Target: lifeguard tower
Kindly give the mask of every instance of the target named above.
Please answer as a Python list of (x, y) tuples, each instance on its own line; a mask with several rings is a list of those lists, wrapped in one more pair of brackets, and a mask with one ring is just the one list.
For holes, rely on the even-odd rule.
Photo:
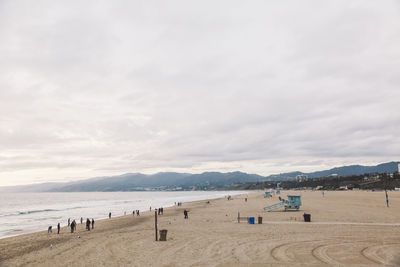
[(299, 209), (302, 204), (300, 195), (288, 195), (288, 200), (282, 199), (281, 198), (281, 202), (265, 207), (264, 206), (264, 211), (269, 212), (280, 208), (284, 208), (285, 211), (290, 210), (299, 210)]
[(299, 210), (299, 208), (302, 204), (301, 200), (301, 196), (299, 195), (287, 195), (288, 199), (285, 203), (284, 208), (285, 206), (285, 211), (289, 209), (292, 209)]

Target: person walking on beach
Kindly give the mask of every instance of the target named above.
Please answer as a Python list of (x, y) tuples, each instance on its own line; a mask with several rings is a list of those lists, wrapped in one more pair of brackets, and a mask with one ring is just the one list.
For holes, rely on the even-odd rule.
[(72, 221), (71, 225), (70, 223), (71, 233), (74, 233), (75, 227), (74, 225), (75, 221)]
[(72, 223), (73, 223), (73, 228), (75, 232), (76, 230), (77, 224), (75, 220), (75, 218)]
[(185, 208), (184, 213), (184, 219), (188, 219), (188, 212)]
[(389, 207), (389, 200), (387, 190), (385, 190), (386, 200), (387, 207)]
[(70, 227), (70, 218), (68, 218), (68, 227)]
[(92, 219), (92, 229), (94, 229), (94, 224), (95, 222), (93, 218)]
[(48, 229), (48, 233), (52, 233), (52, 226), (49, 226)]
[(140, 216), (140, 212), (141, 211), (137, 210), (136, 211), (137, 216)]
[(86, 225), (87, 232), (88, 231), (90, 231), (90, 227), (91, 221), (90, 222), (89, 218), (87, 218)]
[(57, 228), (57, 234), (61, 233), (60, 232), (60, 223), (58, 223)]
[(109, 212), (109, 219), (111, 219), (111, 212)]
[(81, 224), (83, 224), (83, 220), (82, 216), (80, 220)]

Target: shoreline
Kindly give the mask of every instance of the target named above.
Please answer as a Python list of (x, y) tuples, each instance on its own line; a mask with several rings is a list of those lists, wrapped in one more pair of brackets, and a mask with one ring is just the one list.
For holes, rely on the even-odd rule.
[[(19, 236), (27, 234), (31, 234), (41, 232), (47, 232), (47, 226), (53, 226), (53, 230), (57, 231), (57, 223), (60, 222), (61, 224), (61, 230), (66, 227), (68, 227), (66, 222), (68, 218), (71, 218), (71, 223), (74, 218), (79, 226), (79, 219), (82, 217), (86, 220), (87, 216), (80, 216), (83, 214), (89, 214), (89, 219), (94, 218), (96, 222), (108, 219), (108, 212), (112, 210), (113, 216), (112, 218), (121, 217), (132, 215), (131, 210), (125, 215), (119, 211), (115, 213), (114, 212), (119, 209), (123, 210), (128, 211), (128, 208), (124, 207), (115, 206), (111, 206), (104, 209), (106, 210), (101, 216), (97, 216), (93, 214), (90, 214), (90, 210), (86, 210), (78, 216), (69, 208), (65, 209), (64, 215), (61, 215), (65, 218), (55, 219), (47, 219), (47, 221), (52, 221), (47, 224), (43, 224), (39, 227), (35, 227), (35, 229), (30, 230), (26, 230), (18, 229), (25, 226), (23, 225), (17, 228), (18, 227), (11, 228), (7, 231), (5, 235), (0, 236), (0, 240), (7, 238)], [(219, 195), (211, 196), (203, 196), (207, 198), (203, 199), (201, 195), (196, 196), (201, 200), (210, 199), (215, 199), (221, 197), (222, 193), (226, 193), (223, 191), (210, 191), (219, 193)], [(136, 205), (135, 210), (138, 209), (141, 211), (141, 214), (149, 211), (149, 206), (156, 208), (152, 204), (146, 207), (134, 204), (132, 205)], [(191, 200), (189, 195), (185, 196), (178, 195), (177, 198), (179, 202), (182, 197), (186, 204), (187, 203), (198, 200)], [(226, 191), (227, 194), (223, 196), (225, 196), (229, 194), (234, 195), (245, 193), (244, 191)], [(158, 206), (166, 208), (174, 206), (174, 202), (170, 202), (167, 204), (161, 204)], [(163, 198), (156, 198), (154, 205), (157, 205), (157, 202), (163, 201)], [(71, 210), (73, 215), (67, 217), (65, 214)], [(145, 200), (143, 201), (148, 201), (150, 196), (143, 196)], [(52, 209), (58, 212), (63, 210), (59, 210), (53, 206)], [(153, 193), (165, 193), (165, 191), (158, 191), (156, 192), (150, 192)], [(50, 217), (55, 216), (48, 214), (44, 215)], [(137, 193), (136, 192), (123, 192), (126, 193)], [(98, 211), (99, 209), (95, 207), (95, 211)], [(144, 191), (140, 193), (149, 193)], [(87, 209), (84, 205), (82, 208)], [(59, 193), (57, 192), (49, 192), (51, 193)], [(185, 198), (189, 198), (186, 202)], [(115, 201), (119, 201), (119, 199), (115, 199)], [(107, 192), (99, 192), (102, 193), (109, 193)], [(28, 229), (33, 227), (26, 226), (28, 227)], [(206, 193), (207, 191), (200, 191)], [(41, 194), (39, 191), (37, 194)], [(65, 194), (69, 194), (66, 191)], [(95, 194), (96, 192), (90, 192)], [(114, 201), (112, 198), (110, 201)], [(78, 192), (81, 193), (86, 193), (84, 192)], [(24, 192), (19, 192), (22, 194)], [(43, 192), (47, 194), (48, 192)], [(109, 208), (109, 211), (106, 209)], [(19, 230), (21, 231), (14, 231)]]
[[(47, 233), (47, 230), (33, 230), (33, 231), (21, 233), (21, 234), (10, 235), (4, 236), (0, 236), (0, 242), (5, 239), (9, 238), (13, 238), (25, 235), (29, 235), (39, 233)], [(130, 214), (113, 216), (112, 217), (111, 219), (115, 219), (129, 217), (140, 217), (149, 213), (155, 210), (153, 209), (150, 211), (151, 210), (147, 209), (146, 210), (140, 211), (140, 216)], [(187, 204), (191, 203), (195, 203), (201, 201), (214, 200), (224, 198), (219, 196), (218, 197), (212, 198), (208, 198), (200, 200), (196, 200), (192, 201), (182, 202)], [(95, 223), (106, 220), (110, 220), (106, 215), (105, 217), (97, 218), (95, 221)], [(169, 209), (174, 207), (178, 205), (171, 204), (163, 207), (165, 209)], [(61, 230), (66, 229), (70, 232), (70, 228), (66, 225), (60, 227)], [(247, 194), (247, 192), (239, 191), (240, 193), (233, 195), (236, 196), (246, 194)], [(57, 229), (57, 225), (52, 225), (55, 232), (54, 234), (56, 234)], [(78, 221), (78, 217), (77, 220), (77, 225), (81, 225)], [(166, 192), (164, 191), (153, 191), (156, 192)], [(231, 193), (234, 191), (226, 191)], [(59, 193), (57, 192), (49, 192), (52, 193)], [(18, 192), (22, 194), (24, 193), (22, 192)], [(201, 191), (204, 192), (209, 192), (207, 191)], [(213, 191), (216, 192), (221, 192), (219, 191)], [(79, 192), (82, 193), (86, 193), (84, 192)], [(146, 191), (142, 191), (140, 192), (144, 192)], [(84, 222), (82, 225), (85, 224)], [(123, 192), (125, 191), (120, 191)]]

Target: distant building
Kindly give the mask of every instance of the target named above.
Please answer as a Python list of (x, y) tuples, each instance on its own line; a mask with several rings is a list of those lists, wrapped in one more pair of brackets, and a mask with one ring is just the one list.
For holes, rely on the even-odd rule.
[(307, 181), (308, 180), (308, 176), (304, 174), (300, 174), (302, 175), (297, 175), (296, 177), (296, 181), (299, 182)]

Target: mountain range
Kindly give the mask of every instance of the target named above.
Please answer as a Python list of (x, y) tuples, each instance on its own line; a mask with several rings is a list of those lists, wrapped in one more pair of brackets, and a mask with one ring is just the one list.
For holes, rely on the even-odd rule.
[(263, 176), (255, 174), (249, 174), (241, 172), (230, 172), (226, 173), (214, 172), (206, 172), (199, 174), (168, 172), (163, 172), (149, 175), (138, 173), (131, 173), (115, 176), (101, 177), (78, 181), (65, 183), (50, 183), (5, 187), (0, 187), (0, 191), (4, 191), (41, 192), (81, 192), (104, 191), (131, 191), (154, 190), (188, 190), (211, 189), (223, 189), (225, 186), (237, 183), (273, 181), (281, 181), (294, 180), (296, 176), (302, 174), (306, 175), (310, 178), (327, 177), (331, 175), (346, 176), (376, 173), (392, 173), (398, 171), (398, 166), (400, 162), (390, 162), (372, 166), (353, 165), (349, 166), (338, 167), (328, 170), (307, 173), (299, 172), (294, 172), (284, 173), (267, 176)]
[(271, 180), (291, 180), (295, 179), (297, 175), (306, 175), (310, 178), (329, 177), (327, 176), (335, 175), (343, 177), (355, 175), (371, 174), (376, 173), (393, 173), (399, 171), (398, 168), (400, 162), (390, 162), (372, 166), (352, 165), (348, 166), (336, 167), (328, 170), (311, 172), (310, 173), (298, 172), (292, 172), (273, 175), (266, 177)]

